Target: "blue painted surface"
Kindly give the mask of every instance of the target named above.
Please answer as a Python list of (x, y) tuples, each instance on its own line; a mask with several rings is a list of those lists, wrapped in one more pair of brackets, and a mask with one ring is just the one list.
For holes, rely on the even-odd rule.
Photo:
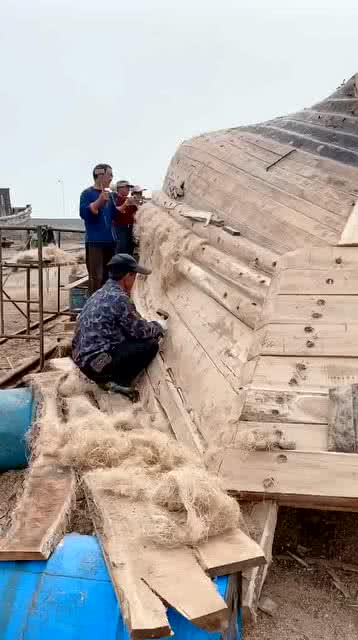
[(79, 286), (81, 287), (76, 287), (70, 290), (69, 297), (69, 304), (71, 312), (80, 312), (84, 306), (88, 298), (88, 286)]
[[(119, 610), (115, 594), (96, 537), (73, 534), (67, 535), (47, 562), (8, 562), (0, 564), (0, 636), (1, 640), (70, 640), (130, 640)], [(219, 633), (210, 634), (195, 627), (174, 610), (168, 609), (168, 617), (177, 640), (219, 640)], [(216, 580), (217, 589), (224, 597), (227, 587), (227, 578), (221, 577)]]
[(31, 390), (27, 388), (17, 388), (19, 389), (0, 390), (0, 471), (5, 471), (11, 469), (18, 469), (27, 466), (27, 459), (28, 453), (26, 445), (25, 436), (31, 423), (33, 407), (33, 400)]

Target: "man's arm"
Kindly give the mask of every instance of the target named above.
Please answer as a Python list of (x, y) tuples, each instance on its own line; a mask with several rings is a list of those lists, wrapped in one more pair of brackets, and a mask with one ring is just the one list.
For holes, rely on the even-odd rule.
[(81, 194), (80, 201), (80, 217), (85, 220), (90, 219), (91, 215), (98, 215), (99, 210), (108, 200), (109, 194), (105, 191), (100, 192), (100, 194), (97, 199), (93, 199), (94, 193), (87, 190)]
[(164, 335), (165, 332), (160, 324), (155, 321), (148, 321), (142, 318), (136, 309), (134, 304), (128, 299), (122, 299), (118, 303), (118, 310), (120, 321), (120, 325), (125, 335), (133, 339), (141, 339), (158, 338)]

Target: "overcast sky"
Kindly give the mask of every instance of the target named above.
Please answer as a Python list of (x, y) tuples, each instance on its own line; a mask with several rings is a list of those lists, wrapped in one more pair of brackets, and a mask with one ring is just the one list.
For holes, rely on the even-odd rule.
[(340, 83), (358, 70), (357, 39), (358, 0), (127, 0), (0, 0), (0, 186), (10, 186), (13, 205), (33, 204), (33, 217), (63, 217), (61, 179), (64, 185), (66, 217), (76, 217), (79, 194), (91, 181), (91, 167), (99, 161), (112, 164), (116, 178), (127, 178), (150, 188), (159, 188), (171, 157), (182, 140), (202, 132), (260, 121), (309, 105), (331, 93)]

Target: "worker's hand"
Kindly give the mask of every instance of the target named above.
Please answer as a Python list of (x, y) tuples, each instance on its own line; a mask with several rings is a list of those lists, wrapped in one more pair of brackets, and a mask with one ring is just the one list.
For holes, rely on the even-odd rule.
[(124, 204), (125, 207), (135, 205), (137, 205), (137, 202), (135, 198), (131, 196), (127, 198)]
[(101, 207), (105, 205), (108, 202), (110, 193), (108, 192), (110, 191), (102, 190), (97, 200), (98, 206)]

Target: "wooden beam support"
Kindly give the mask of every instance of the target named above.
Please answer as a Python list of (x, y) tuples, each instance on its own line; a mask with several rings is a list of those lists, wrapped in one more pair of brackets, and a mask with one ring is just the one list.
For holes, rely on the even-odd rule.
[(257, 538), (266, 558), (266, 564), (244, 572), (242, 583), (242, 615), (245, 624), (247, 621), (256, 622), (256, 613), (263, 585), (264, 584), (269, 566), (272, 560), (272, 549), (277, 520), (278, 510), (278, 506), (276, 502), (268, 500), (264, 502), (254, 505), (251, 511), (250, 518), (254, 526), (258, 528), (259, 534)]

